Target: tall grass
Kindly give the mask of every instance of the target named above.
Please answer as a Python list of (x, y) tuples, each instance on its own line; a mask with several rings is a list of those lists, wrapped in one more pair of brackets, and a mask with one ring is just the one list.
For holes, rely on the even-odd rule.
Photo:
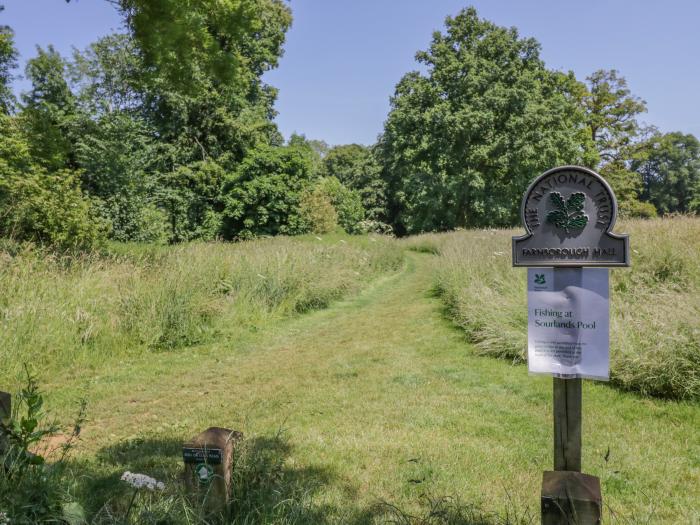
[(334, 300), (356, 291), (365, 283), (384, 273), (397, 270), (402, 265), (402, 252), (394, 241), (380, 237), (312, 239), (279, 238), (234, 244), (196, 243), (172, 247), (116, 246), (104, 253), (63, 258), (31, 247), (6, 246), (0, 253), (0, 357), (3, 376), (14, 377), (24, 362), (52, 371), (73, 364), (144, 352), (166, 351), (200, 343), (218, 334), (226, 334), (235, 345), (236, 335), (282, 317), (324, 307)]
[[(648, 395), (681, 399), (700, 400), (700, 218), (677, 217), (647, 221), (624, 221), (615, 230), (629, 233), (632, 252), (632, 268), (611, 270), (611, 379), (618, 387)], [(436, 275), (436, 285), (456, 323), (463, 328), (479, 353), (519, 361), (525, 361), (527, 339), (526, 270), (511, 267), (511, 236), (522, 233), (518, 230), (475, 230), (441, 234), (429, 234), (405, 241), (407, 248), (439, 252)]]

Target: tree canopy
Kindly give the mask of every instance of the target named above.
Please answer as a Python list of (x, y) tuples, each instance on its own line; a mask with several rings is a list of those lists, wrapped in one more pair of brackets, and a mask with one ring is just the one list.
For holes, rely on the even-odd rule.
[(403, 77), (397, 86), (380, 146), (384, 177), (388, 186), (390, 219), (399, 232), (415, 232), (487, 225), (501, 226), (514, 224), (517, 220), (520, 196), (531, 179), (551, 166), (591, 162), (592, 145), (585, 134), (584, 113), (574, 100), (574, 92), (581, 87), (572, 76), (547, 70), (539, 57), (539, 45), (534, 39), (520, 38), (516, 30), (499, 27), (478, 17), (475, 9), (469, 8), (447, 19), (445, 33), (435, 32), (429, 50), (417, 53), (417, 60), (426, 67), (427, 74), (412, 72)]
[(622, 215), (651, 217), (658, 213), (697, 213), (700, 209), (700, 147), (694, 136), (678, 132), (663, 134), (637, 120), (646, 108), (617, 70), (597, 70), (581, 83), (572, 74), (546, 69), (537, 41), (482, 19), (472, 7), (446, 19), (444, 31), (434, 32), (429, 48), (416, 54), (421, 70), (409, 72), (397, 83), (384, 129), (375, 145), (332, 145), (295, 133), (285, 142), (274, 121), (277, 90), (263, 81), (263, 73), (278, 64), (292, 12), (284, 0), (109, 0), (124, 16), (126, 32), (105, 36), (71, 57), (62, 57), (50, 44), (25, 63), (29, 88), (17, 98), (10, 87), (18, 64), (12, 29), (0, 25), (0, 235), (71, 250), (95, 248), (105, 241), (180, 242), (195, 239), (247, 239), (255, 236), (343, 230), (352, 233), (371, 231), (401, 234), (466, 227), (507, 226), (518, 222), (521, 194), (532, 179), (548, 168), (563, 164), (580, 164), (598, 169), (615, 188)]

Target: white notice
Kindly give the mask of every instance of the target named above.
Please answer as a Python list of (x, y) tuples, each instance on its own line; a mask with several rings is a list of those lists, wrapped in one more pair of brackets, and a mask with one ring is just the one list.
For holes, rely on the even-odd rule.
[(543, 373), (566, 378), (578, 377), (605, 380), (609, 380), (609, 285), (607, 268), (528, 268), (528, 364), (530, 373)]

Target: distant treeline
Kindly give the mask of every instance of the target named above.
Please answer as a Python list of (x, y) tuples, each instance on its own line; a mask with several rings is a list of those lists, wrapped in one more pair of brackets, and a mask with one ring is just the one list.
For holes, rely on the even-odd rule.
[(694, 136), (678, 132), (665, 134), (637, 122), (646, 104), (630, 93), (624, 78), (615, 71), (597, 71), (581, 83), (572, 74), (548, 70), (539, 57), (539, 43), (479, 18), (471, 7), (446, 20), (445, 32), (436, 32), (428, 49), (416, 54), (426, 73), (409, 72), (397, 84), (384, 130), (374, 146), (329, 145), (294, 134), (286, 143), (274, 123), (276, 90), (262, 81), (263, 72), (276, 67), (291, 20), (289, 5), (281, 0), (247, 0), (241, 4), (203, 0), (188, 5), (162, 0), (122, 0), (115, 2), (125, 18), (126, 33), (107, 36), (67, 59), (48, 46), (27, 62), (24, 74), (32, 86), (16, 100), (10, 87), (18, 65), (11, 27), (0, 27), (0, 235), (70, 249), (88, 249), (108, 239), (120, 241), (175, 242), (197, 239), (243, 239), (257, 236), (330, 231), (340, 227), (351, 233), (375, 231), (403, 234), (468, 227), (505, 226), (516, 224), (521, 194), (533, 177), (558, 164), (577, 164), (597, 168), (615, 188), (623, 215), (644, 217), (672, 213), (697, 213), (700, 209), (700, 145)]

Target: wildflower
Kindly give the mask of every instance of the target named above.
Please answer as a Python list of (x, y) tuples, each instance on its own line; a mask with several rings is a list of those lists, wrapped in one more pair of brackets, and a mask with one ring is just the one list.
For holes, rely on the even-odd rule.
[(6, 513), (1, 511), (0, 512), (0, 525), (8, 525), (10, 524), (10, 520)]
[(164, 483), (143, 474), (133, 473), (127, 471), (121, 476), (121, 480), (124, 481), (133, 487), (137, 489), (145, 488), (152, 491), (157, 490), (163, 490), (165, 487)]

